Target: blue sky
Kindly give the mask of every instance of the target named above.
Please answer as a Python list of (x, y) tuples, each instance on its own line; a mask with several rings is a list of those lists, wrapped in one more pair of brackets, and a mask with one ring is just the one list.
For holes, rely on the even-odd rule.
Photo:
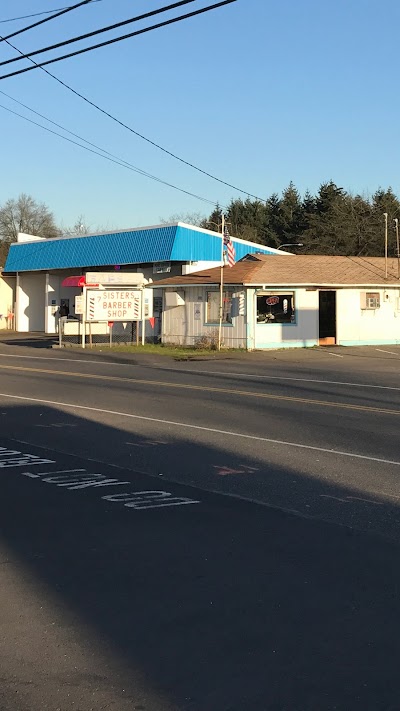
[[(320, 183), (331, 179), (351, 192), (372, 193), (380, 186), (390, 186), (399, 193), (398, 149), (400, 101), (398, 89), (398, 29), (400, 25), (400, 3), (394, 0), (239, 0), (232, 4), (194, 18), (48, 67), (52, 73), (141, 133), (203, 169), (263, 199), (284, 189), (292, 179), (300, 191), (317, 191)], [(212, 207), (73, 146), (0, 109), (1, 150), (0, 203), (23, 192), (47, 204), (65, 228), (83, 214), (91, 229), (151, 225), (174, 214), (209, 213)], [(182, 165), (106, 118), (37, 69), (25, 74), (0, 81), (0, 90), (149, 173), (224, 206), (240, 194)], [(165, 5), (162, 0), (100, 0), (10, 40), (24, 53)], [(1, 4), (0, 20), (73, 4), (76, 0), (17, 0)], [(165, 19), (210, 5), (215, 0), (198, 0), (166, 15)], [(0, 103), (38, 121), (42, 121), (0, 94)], [(8, 34), (31, 21), (0, 23), (0, 34)], [(1, 60), (17, 55), (1, 42)], [(122, 30), (128, 32), (164, 19), (160, 17)], [(2, 73), (28, 64), (21, 62), (2, 68)]]

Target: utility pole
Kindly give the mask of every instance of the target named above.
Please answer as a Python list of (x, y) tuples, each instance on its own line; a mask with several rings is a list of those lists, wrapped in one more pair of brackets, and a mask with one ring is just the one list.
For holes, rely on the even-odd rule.
[(225, 220), (225, 216), (222, 212), (221, 221), (221, 256), (220, 279), (220, 293), (219, 316), (218, 344), (218, 351), (221, 351), (222, 330), (223, 306), (223, 278), (224, 256), (224, 242)]
[(387, 279), (388, 273), (388, 213), (384, 212), (385, 230), (385, 279)]
[(398, 279), (400, 276), (400, 254), (399, 235), (398, 218), (395, 218), (394, 221), (395, 225), (396, 237), (396, 243), (397, 259), (397, 263)]

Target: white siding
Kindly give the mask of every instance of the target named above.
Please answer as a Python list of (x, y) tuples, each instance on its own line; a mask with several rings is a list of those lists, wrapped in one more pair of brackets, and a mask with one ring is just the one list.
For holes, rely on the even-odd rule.
[[(202, 338), (218, 343), (218, 324), (207, 324), (207, 291), (218, 291), (218, 288), (192, 287), (186, 287), (177, 291), (184, 295), (185, 302), (184, 306), (166, 307), (164, 302), (162, 322), (162, 342), (166, 343), (193, 346)], [(233, 348), (246, 348), (246, 316), (233, 315), (232, 324), (222, 326), (222, 343), (224, 347)], [(233, 313), (238, 314), (238, 295), (244, 290), (236, 287), (233, 291)], [(195, 318), (195, 313), (199, 313), (200, 318)], [(233, 288), (228, 285), (226, 289)]]
[(34, 274), (20, 274), (17, 279), (16, 308), (16, 330), (22, 332), (45, 331), (45, 304), (46, 282), (46, 275), (42, 273)]
[[(337, 289), (337, 343), (343, 345), (400, 343), (400, 312), (399, 308), (400, 290), (395, 288), (388, 289), (371, 288), (365, 289)], [(372, 292), (380, 294), (380, 308), (373, 310), (367, 310), (361, 309), (361, 293)]]
[(249, 349), (283, 348), (298, 347), (311, 347), (318, 344), (319, 319), (319, 299), (317, 290), (310, 291), (303, 288), (294, 289), (284, 288), (275, 289), (272, 287), (267, 290), (276, 293), (294, 293), (295, 319), (294, 323), (286, 324), (256, 324), (256, 303), (257, 293), (263, 293), (264, 290), (249, 289), (248, 299), (249, 305), (249, 343)]
[(182, 264), (182, 275), (190, 274), (191, 273), (208, 269), (218, 266), (222, 262), (210, 261), (200, 261), (196, 262), (193, 262)]
[(4, 329), (12, 327), (12, 321), (7, 321), (7, 314), (10, 312), (14, 313), (15, 303), (15, 289), (16, 281), (15, 277), (4, 277), (0, 276), (0, 329)]
[[(232, 325), (222, 327), (222, 339), (224, 347), (256, 349), (303, 347), (318, 346), (319, 338), (319, 289), (285, 288), (275, 289), (271, 287), (268, 291), (286, 293), (293, 291), (295, 303), (295, 322), (290, 324), (256, 324), (256, 295), (264, 289), (242, 288), (246, 293), (246, 316), (234, 316)], [(400, 343), (400, 290), (394, 288), (386, 290), (372, 287), (367, 289), (351, 288), (331, 288), (337, 293), (336, 302), (337, 344), (344, 345), (383, 344)], [(218, 324), (210, 325), (206, 324), (207, 291), (216, 289), (189, 286), (177, 290), (186, 298), (184, 306), (166, 307), (164, 301), (162, 342), (167, 343), (192, 346), (202, 337), (218, 340)], [(380, 308), (373, 310), (361, 309), (361, 294), (368, 291), (380, 293)], [(234, 292), (235, 298), (240, 292), (240, 287), (235, 287)], [(200, 318), (195, 320), (195, 310), (199, 310)]]

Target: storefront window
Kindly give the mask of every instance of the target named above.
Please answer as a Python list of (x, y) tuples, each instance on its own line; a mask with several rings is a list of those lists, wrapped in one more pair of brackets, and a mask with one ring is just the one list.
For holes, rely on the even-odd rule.
[[(209, 324), (218, 324), (220, 317), (220, 292), (218, 291), (207, 292), (207, 317), (206, 322)], [(223, 291), (223, 298), (222, 324), (232, 324), (232, 291)]]
[(290, 293), (273, 293), (257, 295), (257, 323), (262, 324), (270, 324), (293, 323), (295, 319), (294, 292)]

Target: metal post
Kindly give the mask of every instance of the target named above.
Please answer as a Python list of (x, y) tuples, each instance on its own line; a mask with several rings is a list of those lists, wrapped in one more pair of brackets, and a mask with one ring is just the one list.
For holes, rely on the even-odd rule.
[(223, 278), (224, 256), (224, 238), (225, 218), (224, 213), (222, 213), (221, 226), (221, 256), (220, 279), (220, 293), (219, 316), (218, 344), (218, 351), (221, 351), (222, 330), (223, 306)]
[(142, 300), (142, 340), (142, 346), (146, 345), (145, 344), (145, 296), (144, 287), (142, 287), (142, 294), (141, 292)]
[(83, 303), (82, 324), (82, 332), (81, 337), (82, 341), (82, 348), (85, 349), (86, 333), (86, 319), (85, 321), (86, 313), (86, 288), (87, 287), (83, 286)]
[(15, 294), (14, 313), (14, 321), (13, 325), (10, 317), (10, 325), (8, 328), (12, 327), (14, 324), (14, 331), (18, 331), (20, 324), (20, 316), (19, 312), (20, 302), (20, 277), (17, 271), (16, 278), (16, 290)]
[(394, 219), (396, 234), (396, 241), (397, 261), (397, 265), (398, 279), (400, 276), (400, 252), (399, 235), (398, 218)]
[(387, 279), (388, 273), (388, 213), (384, 213), (385, 227), (385, 279)]

